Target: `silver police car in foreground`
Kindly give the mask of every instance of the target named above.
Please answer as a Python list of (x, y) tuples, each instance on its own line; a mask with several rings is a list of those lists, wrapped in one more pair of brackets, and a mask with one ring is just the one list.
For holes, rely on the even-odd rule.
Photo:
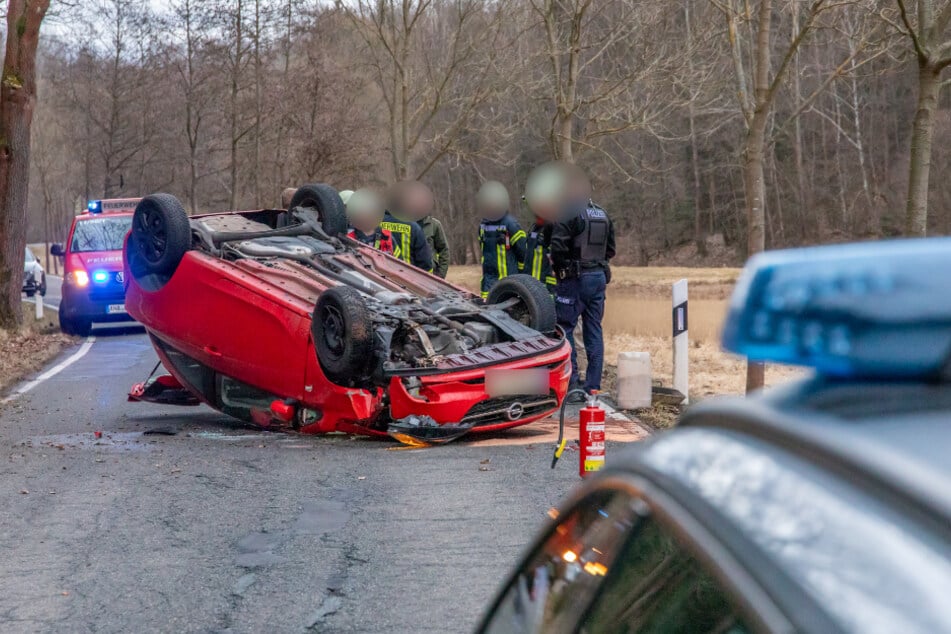
[(490, 632), (700, 632), (711, 633), (782, 632), (951, 633), (951, 277), (936, 273), (951, 269), (951, 238), (826, 247), (768, 254), (752, 259), (738, 284), (724, 334), (725, 348), (754, 360), (791, 363), (815, 368), (813, 378), (745, 399), (712, 400), (690, 408), (676, 428), (640, 444), (580, 488), (560, 510), (504, 584), (477, 631)]

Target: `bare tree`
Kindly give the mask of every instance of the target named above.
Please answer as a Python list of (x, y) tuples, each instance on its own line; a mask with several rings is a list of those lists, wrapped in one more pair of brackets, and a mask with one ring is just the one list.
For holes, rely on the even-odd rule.
[(9, 0), (7, 7), (7, 32), (2, 81), (0, 81), (0, 288), (2, 292), (0, 303), (0, 328), (13, 329), (22, 323), (20, 297), (23, 256), (26, 242), (25, 232), (30, 168), (31, 128), (36, 96), (36, 82), (35, 65), (41, 24), (49, 7), (49, 0)]
[(914, 15), (908, 10), (909, 0), (896, 0), (901, 18), (899, 28), (911, 41), (917, 60), (918, 70), (917, 83), (918, 93), (911, 140), (911, 148), (905, 224), (905, 234), (911, 236), (926, 236), (928, 227), (928, 207), (929, 185), (935, 122), (942, 72), (951, 62), (951, 33), (947, 32), (951, 20), (951, 3), (932, 0), (913, 0)]
[[(774, 44), (772, 40), (775, 21), (780, 15), (774, 7), (773, 0), (760, 0), (755, 3), (755, 17), (749, 11), (750, 3), (733, 0), (710, 0), (726, 18), (729, 47), (734, 66), (737, 98), (746, 128), (742, 157), (746, 211), (747, 253), (751, 255), (764, 250), (766, 242), (766, 210), (767, 196), (765, 171), (768, 128), (779, 91), (802, 43), (812, 30), (821, 14), (828, 9), (839, 8), (848, 3), (829, 0), (812, 0), (801, 23), (796, 17), (799, 28), (779, 51), (779, 62), (773, 71)], [(756, 389), (764, 385), (765, 369), (762, 364), (750, 363), (747, 372), (747, 391)], [(752, 35), (747, 43), (748, 51), (744, 50), (740, 27), (744, 20), (750, 20)], [(817, 96), (836, 77), (840, 75), (845, 64), (854, 58), (855, 52), (830, 75), (828, 79), (813, 95)], [(806, 102), (799, 101), (795, 117), (805, 108)], [(799, 2), (791, 2), (791, 11), (799, 12)], [(745, 59), (750, 59), (752, 67), (748, 72)]]
[[(692, 0), (648, 3), (629, 0), (361, 0), (320, 3), (291, 0), (169, 0), (158, 24), (146, 3), (130, 0), (58, 3), (60, 26), (45, 33), (38, 69), (36, 136), (27, 231), (34, 241), (61, 230), (59, 221), (89, 197), (171, 190), (194, 209), (266, 204), (284, 187), (319, 179), (347, 188), (425, 174), (453, 239), (456, 257), (474, 259), (471, 200), (482, 179), (500, 179), (515, 193), (531, 167), (556, 155), (575, 158), (591, 173), (598, 201), (611, 209), (623, 244), (619, 257), (627, 263), (737, 264), (751, 248), (748, 183), (759, 128), (763, 130), (759, 237), (772, 246), (904, 233), (905, 215), (906, 162), (915, 113), (917, 76), (904, 71), (906, 34), (880, 42), (883, 23), (908, 33), (894, 0), (771, 0), (766, 90), (757, 91), (761, 6), (760, 0)], [(951, 181), (936, 179), (930, 184), (932, 231), (951, 231)], [(938, 109), (933, 118), (933, 162), (951, 160), (951, 127)], [(919, 24), (912, 0), (905, 0), (911, 25)], [(948, 0), (934, 0), (936, 22)]]
[(660, 98), (659, 93), (644, 89), (648, 84), (656, 89), (668, 81), (676, 70), (682, 69), (687, 58), (680, 37), (666, 37), (667, 23), (680, 13), (671, 3), (646, 3), (633, 0), (530, 0), (530, 6), (544, 36), (539, 48), (547, 59), (547, 70), (533, 84), (534, 91), (541, 85), (550, 97), (553, 109), (548, 134), (553, 157), (574, 163), (577, 147), (591, 148), (604, 139), (636, 129), (648, 129), (661, 123), (674, 106), (671, 100)]
[(203, 57), (209, 17), (203, 5), (195, 0), (179, 0), (170, 6), (170, 31), (179, 35), (183, 50), (172, 49), (172, 64), (176, 71), (181, 92), (184, 112), (183, 126), (187, 145), (188, 176), (187, 187), (188, 208), (194, 214), (198, 208), (198, 184), (203, 174), (201, 144), (206, 133), (208, 110), (212, 97), (210, 89), (211, 76), (207, 62)]
[[(492, 94), (491, 73), (497, 55), (505, 46), (498, 36), (507, 2), (426, 0), (361, 0), (351, 3), (338, 0), (337, 7), (349, 17), (362, 39), (364, 59), (372, 70), (385, 104), (389, 126), (389, 150), (395, 179), (406, 179), (412, 172), (417, 178), (425, 175), (441, 157), (451, 152), (477, 108)], [(454, 120), (438, 128), (433, 124), (449, 110)], [(412, 161), (421, 158), (421, 167), (413, 171)]]

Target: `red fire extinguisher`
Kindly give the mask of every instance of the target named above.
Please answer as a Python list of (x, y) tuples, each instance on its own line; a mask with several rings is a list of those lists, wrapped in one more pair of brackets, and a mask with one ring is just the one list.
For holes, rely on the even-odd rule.
[(575, 393), (584, 394), (587, 400), (586, 406), (579, 411), (579, 473), (582, 478), (590, 473), (598, 471), (605, 465), (605, 412), (600, 406), (597, 399), (597, 391), (587, 395), (583, 390), (572, 390), (566, 396), (561, 408), (559, 426), (559, 436), (552, 462), (553, 469), (564, 451), (567, 441), (564, 434), (565, 409), (570, 396)]

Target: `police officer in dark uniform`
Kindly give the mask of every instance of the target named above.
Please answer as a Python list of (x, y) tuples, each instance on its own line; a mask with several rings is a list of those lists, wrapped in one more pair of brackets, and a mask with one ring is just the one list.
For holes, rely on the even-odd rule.
[[(550, 242), (550, 255), (557, 280), (556, 291), (556, 308), (558, 323), (564, 330), (572, 347), (572, 366), (571, 387), (579, 387), (580, 383), (574, 339), (574, 331), (580, 317), (582, 324), (582, 334), (587, 361), (587, 369), (583, 387), (588, 393), (601, 388), (604, 351), (602, 324), (607, 284), (610, 280), (610, 261), (616, 254), (614, 227), (606, 211), (588, 200), (589, 191), (585, 187), (584, 198), (579, 203), (576, 195), (567, 220), (553, 224)], [(580, 212), (572, 213), (580, 207)]]
[(432, 255), (429, 249), (424, 232), (418, 223), (407, 219), (408, 215), (404, 211), (405, 197), (410, 191), (412, 187), (412, 181), (403, 181), (393, 186), (390, 191), (387, 211), (381, 224), (381, 228), (391, 233), (394, 241), (394, 255), (408, 263), (428, 272), (433, 271)]
[(482, 269), (481, 292), (483, 299), (487, 298), (489, 291), (497, 281), (512, 274), (518, 273), (526, 257), (526, 235), (513, 215), (509, 213), (510, 201), (508, 193), (504, 185), (496, 181), (488, 181), (479, 189), (476, 202), (478, 211), (483, 217), (479, 227), (479, 238), (482, 255)]

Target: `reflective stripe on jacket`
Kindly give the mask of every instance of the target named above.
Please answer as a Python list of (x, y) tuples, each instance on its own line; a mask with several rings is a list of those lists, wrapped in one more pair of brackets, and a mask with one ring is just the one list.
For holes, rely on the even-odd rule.
[(483, 291), (487, 293), (488, 287), (496, 280), (518, 272), (526, 258), (526, 235), (512, 215), (507, 213), (499, 221), (484, 220), (480, 223), (479, 234), (483, 275)]

